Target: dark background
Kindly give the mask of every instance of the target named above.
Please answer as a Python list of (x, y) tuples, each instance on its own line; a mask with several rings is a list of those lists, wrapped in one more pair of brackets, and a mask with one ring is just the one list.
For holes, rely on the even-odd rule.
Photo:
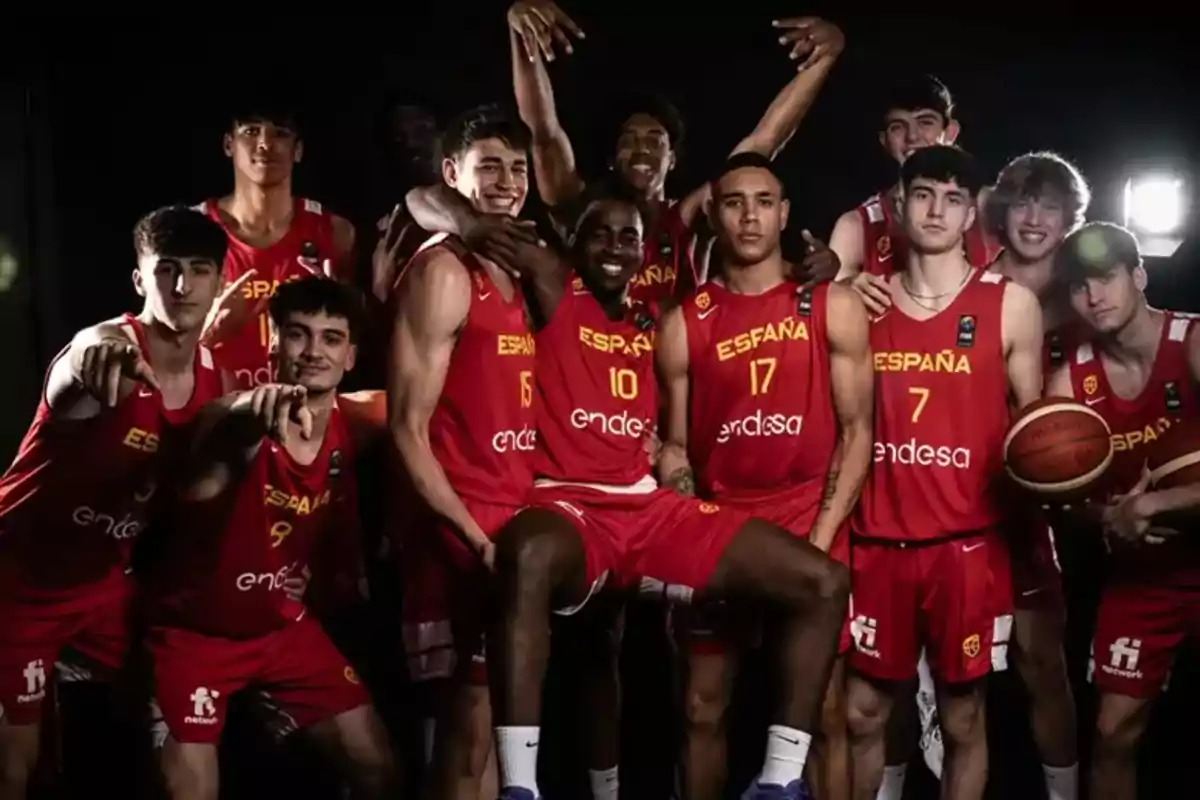
[[(29, 420), (45, 364), (78, 328), (132, 307), (130, 230), (137, 217), (159, 204), (196, 201), (228, 191), (233, 178), (219, 145), (231, 96), (284, 90), (304, 100), (307, 157), (297, 171), (296, 190), (350, 217), (360, 226), (360, 251), (370, 253), (370, 224), (398, 198), (382, 165), (375, 130), (384, 100), (397, 94), (452, 112), (479, 102), (511, 99), (504, 4), (483, 1), (415, 13), (403, 2), (387, 17), (281, 14), (279, 7), (211, 6), (190, 17), (107, 16), (9, 19), (8, 77), (0, 83), (0, 258), (10, 252), (20, 264), (13, 284), (0, 284), (0, 325), (8, 362), (0, 395), (0, 461), (8, 459)], [(779, 159), (793, 199), (793, 225), (826, 237), (836, 216), (892, 180), (894, 171), (876, 143), (881, 97), (891, 77), (905, 71), (933, 71), (953, 90), (963, 131), (959, 142), (996, 171), (1011, 157), (1031, 150), (1054, 149), (1079, 164), (1096, 193), (1090, 218), (1119, 220), (1119, 185), (1130, 173), (1151, 167), (1181, 170), (1195, 187), (1200, 154), (1200, 93), (1190, 25), (1179, 15), (1136, 16), (1149, 7), (1052, 4), (975, 5), (959, 15), (848, 14), (838, 7), (791, 6), (773, 1), (705, 6), (620, 2), (567, 2), (563, 5), (590, 34), (574, 56), (552, 68), (561, 114), (583, 162), (593, 173), (603, 166), (604, 144), (589, 137), (589, 120), (612, 94), (631, 87), (654, 88), (675, 100), (689, 125), (684, 153), (668, 187), (677, 197), (705, 178), (793, 73), (769, 23), (772, 17), (828, 12), (847, 31), (848, 47), (810, 116)], [(1150, 777), (1162, 786), (1195, 784), (1186, 746), (1172, 731), (1195, 711), (1194, 676), (1177, 676), (1148, 756)], [(1031, 796), (1038, 772), (1021, 714), (1009, 714), (998, 722), (1007, 731), (993, 750), (996, 797)], [(1167, 306), (1200, 309), (1200, 281), (1190, 272), (1197, 248), (1189, 243), (1173, 260), (1152, 265), (1152, 296)], [(1064, 555), (1073, 591), (1073, 661), (1082, 679), (1094, 587), (1088, 570), (1069, 571), (1089, 561), (1089, 546), (1067, 542)]]

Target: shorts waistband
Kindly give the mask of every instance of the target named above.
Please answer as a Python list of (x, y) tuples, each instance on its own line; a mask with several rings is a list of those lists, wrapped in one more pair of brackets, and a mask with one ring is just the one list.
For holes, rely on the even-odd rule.
[(851, 543), (890, 547), (897, 549), (918, 549), (985, 535), (990, 529), (975, 530), (950, 533), (934, 538), (927, 539), (905, 540), (891, 538), (867, 536), (851, 531)]

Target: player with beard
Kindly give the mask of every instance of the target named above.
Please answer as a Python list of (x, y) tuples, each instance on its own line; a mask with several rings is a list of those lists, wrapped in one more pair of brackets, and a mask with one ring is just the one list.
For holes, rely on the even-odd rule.
[(355, 547), (326, 546), (334, 539), (355, 535), (354, 454), (372, 430), (356, 427), (342, 406), (375, 399), (335, 394), (345, 372), (353, 367), (364, 313), (356, 291), (325, 278), (313, 277), (281, 286), (271, 299), (272, 351), (282, 382), (231, 395), (203, 410), (183, 478), (161, 564), (151, 578), (149, 648), (153, 661), (155, 696), (168, 734), (160, 756), (168, 789), (173, 797), (215, 797), (218, 792), (218, 744), (231, 695), (250, 687), (263, 691), (296, 728), (305, 730), (341, 761), (347, 775), (367, 797), (391, 797), (396, 784), (387, 737), (356, 675), (289, 584), (297, 575), (352, 574), (359, 566), (345, 559), (317, 560), (315, 552), (354, 553)]
[(544, 327), (537, 334), (536, 386), (539, 427), (534, 466), (537, 478), (530, 503), (494, 537), (502, 619), (489, 650), (503, 800), (529, 800), (538, 796), (536, 776), (542, 688), (549, 648), (550, 614), (573, 614), (602, 588), (652, 587), (670, 597), (689, 598), (696, 592), (715, 598), (734, 596), (777, 607), (781, 616), (780, 669), (783, 691), (770, 728), (764, 768), (746, 798), (798, 798), (811, 737), (830, 675), (848, 600), (847, 571), (815, 547), (776, 526), (737, 510), (662, 489), (650, 474), (642, 441), (660, 409), (654, 360), (655, 308), (628, 297), (629, 284), (641, 265), (643, 224), (634, 198), (604, 198), (585, 210), (573, 242), (577, 278), (547, 249), (519, 244), (503, 255), (508, 262), (523, 264), (533, 277)]
[[(1032, 292), (992, 272), (972, 267), (963, 251), (963, 237), (973, 224), (982, 176), (972, 158), (957, 148), (936, 145), (917, 150), (902, 167), (907, 267), (888, 278), (894, 305), (872, 324), (871, 339), (876, 378), (874, 463), (853, 523), (851, 545), (854, 597), (852, 673), (848, 681), (855, 797), (874, 799), (884, 774), (884, 730), (897, 693), (912, 677), (923, 646), (937, 685), (937, 703), (946, 749), (941, 796), (950, 800), (982, 799), (988, 770), (983, 677), (1005, 666), (1011, 616), (1010, 575), (1007, 544), (998, 528), (1004, 516), (997, 490), (1011, 411), (1037, 399), (1041, 393), (1042, 313)], [(955, 412), (970, 407), (969, 419)]]
[(1112, 430), (1115, 454), (1106, 476), (1110, 501), (1096, 508), (1111, 551), (1092, 644), (1092, 678), (1100, 695), (1090, 779), (1090, 797), (1100, 800), (1132, 800), (1137, 797), (1137, 757), (1153, 703), (1162, 689), (1181, 645), (1200, 631), (1200, 546), (1194, 536), (1164, 530), (1156, 525), (1179, 525), (1163, 515), (1187, 511), (1192, 517), (1200, 504), (1200, 487), (1194, 484), (1163, 490), (1149, 490), (1145, 465), (1147, 448), (1184, 421), (1194, 421), (1198, 410), (1196, 386), (1200, 378), (1200, 340), (1193, 317), (1150, 308), (1144, 295), (1147, 279), (1136, 239), (1129, 231), (1109, 223), (1089, 223), (1070, 235), (1056, 254), (1056, 277), (1069, 288), (1071, 307), (1089, 327), (1090, 341), (1074, 346), (1065, 363), (1047, 381), (1046, 396), (1072, 397), (1102, 415)]
[[(534, 345), (520, 285), (494, 262), (467, 249), (459, 239), (440, 233), (429, 240), (406, 268), (394, 290), (389, 396), (392, 436), (414, 495), (397, 509), (399, 561), (404, 589), (404, 636), (412, 680), (429, 688), (434, 710), (425, 728), (432, 727), (433, 797), (475, 800), (494, 783), (494, 768), (488, 769), (492, 739), (483, 644), (486, 574), (492, 559), (491, 535), (520, 509), (532, 484)], [(443, 181), (482, 214), (516, 216), (524, 205), (528, 187), (528, 131), (491, 106), (467, 111), (448, 125), (444, 139)]]
[[(600, 124), (612, 133), (613, 149), (609, 164), (613, 179), (637, 194), (646, 226), (642, 267), (629, 288), (634, 299), (651, 300), (681, 297), (698, 283), (691, 256), (692, 229), (709, 189), (707, 182), (676, 202), (666, 199), (665, 184), (669, 173), (675, 168), (684, 133), (682, 119), (671, 104), (653, 95), (637, 94), (620, 100)], [(579, 173), (572, 144), (558, 118), (553, 88), (544, 62), (555, 59), (555, 49), (573, 53), (572, 39), (584, 36), (578, 25), (551, 0), (518, 0), (508, 12), (514, 89), (521, 118), (533, 133), (533, 159), (539, 194), (560, 230), (572, 230), (581, 211), (594, 195)], [(733, 153), (754, 152), (772, 158), (786, 145), (807, 113), (844, 46), (844, 36), (836, 26), (824, 20), (805, 16), (774, 21), (779, 40), (799, 63), (799, 73), (776, 96), (752, 132), (735, 147)], [(418, 223), (429, 230), (469, 231), (474, 223), (470, 211), (443, 194), (422, 190), (409, 196), (409, 208)], [(601, 195), (609, 191), (614, 180), (600, 180), (594, 187)]]
[(124, 663), (130, 632), (127, 618), (133, 585), (129, 574), (131, 548), (151, 517), (152, 503), (184, 427), (204, 404), (220, 396), (223, 384), (208, 350), (198, 344), (206, 315), (220, 289), (226, 243), (220, 228), (192, 209), (170, 206), (141, 218), (132, 236), (138, 261), (133, 276), (134, 289), (144, 298), (143, 310), (82, 329), (49, 367), (40, 404), (12, 465), (0, 479), (0, 797), (25, 797), (25, 784), (38, 758), (42, 704), (55, 662), (68, 647), (88, 665), (111, 674)]
[[(891, 300), (887, 292), (887, 279), (893, 271), (904, 266), (904, 240), (899, 211), (902, 200), (901, 186), (897, 184), (842, 215), (837, 221), (828, 245), (838, 257), (840, 268), (836, 278), (852, 284), (873, 314), (880, 314)], [(960, 133), (960, 125), (954, 117), (954, 102), (947, 87), (933, 76), (922, 76), (899, 83), (891, 89), (878, 137), (889, 158), (900, 165), (916, 150), (931, 145), (954, 145)], [(976, 267), (987, 266), (999, 248), (987, 237), (984, 225), (975, 225), (965, 233), (964, 248), (969, 262)], [(987, 199), (985, 189), (980, 199)]]
[(207, 200), (197, 207), (224, 228), (229, 241), (223, 276), (230, 286), (215, 305), (203, 340), (212, 347), (222, 368), (231, 372), (239, 388), (247, 389), (273, 382), (269, 362), (270, 324), (266, 308), (270, 297), (281, 283), (321, 274), (353, 281), (354, 226), (348, 221), (323, 209), (321, 203), (293, 196), (293, 171), (305, 154), (295, 114), (289, 110), (266, 106), (251, 106), (235, 113), (223, 138), (224, 152), (233, 165), (234, 187), (231, 195)]
[[(1007, 525), (1012, 558), (1014, 612), (1015, 664), (1030, 694), (1032, 730), (1042, 756), (1049, 800), (1075, 800), (1078, 793), (1078, 775), (1075, 708), (1064, 651), (1065, 605), (1052, 532), (1044, 518), (1034, 510), (1014, 516)], [(1031, 290), (1040, 300), (1046, 332), (1043, 369), (1048, 376), (1065, 362), (1065, 356), (1085, 337), (1084, 326), (1070, 308), (1063, 288), (1054, 278), (1054, 257), (1065, 237), (1082, 224), (1091, 194), (1085, 180), (1074, 166), (1055, 153), (1041, 152), (1020, 156), (1005, 167), (984, 204), (985, 225), (1005, 247), (990, 269)]]
[[(788, 220), (788, 200), (770, 161), (755, 153), (733, 156), (713, 183), (712, 217), (725, 269), (664, 316), (658, 347), (659, 366), (667, 398), (667, 425), (659, 468), (664, 485), (761, 516), (848, 564), (850, 543), (844, 526), (856, 502), (871, 461), (873, 375), (866, 313), (853, 291), (834, 283), (799, 289), (780, 250), (780, 235)], [(688, 743), (684, 758), (688, 798), (723, 797), (726, 753), (724, 723), (738, 651), (735, 622), (722, 608), (696, 613), (686, 634)], [(826, 694), (811, 779), (820, 800), (849, 800), (851, 786), (845, 703), (844, 662), (839, 658)], [(839, 654), (850, 650), (849, 626), (844, 627)], [(763, 445), (771, 446), (770, 464), (763, 461)]]

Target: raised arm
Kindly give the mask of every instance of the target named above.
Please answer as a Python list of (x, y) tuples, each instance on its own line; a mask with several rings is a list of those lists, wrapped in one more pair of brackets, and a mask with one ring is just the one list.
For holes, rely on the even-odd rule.
[(1005, 350), (1006, 366), (1012, 406), (1018, 410), (1041, 397), (1043, 385), (1042, 378), (1044, 329), (1041, 306), (1036, 296), (1028, 289), (1014, 282), (1008, 282), (1004, 288), (1001, 331)]
[(474, 551), (482, 555), (488, 550), (488, 539), (466, 508), (447, 478), (431, 447), (429, 424), (441, 396), (459, 332), (466, 321), (471, 301), (471, 279), (465, 267), (454, 254), (436, 246), (418, 255), (404, 277), (394, 318), (388, 381), (388, 419), (393, 441), (416, 490), (433, 511), (448, 521)]
[[(806, 57), (799, 67), (799, 72), (774, 98), (752, 131), (736, 145), (731, 154), (755, 152), (773, 159), (791, 139), (811, 107), (845, 45), (844, 35), (836, 25), (816, 17), (801, 17), (773, 21), (776, 32), (782, 32), (781, 42), (791, 50), (791, 58)], [(707, 183), (687, 195), (680, 205), (680, 215), (686, 225), (691, 225), (710, 194)]]
[(874, 379), (869, 340), (869, 323), (866, 311), (855, 294), (843, 286), (832, 284), (828, 289), (826, 318), (832, 397), (839, 428), (839, 437), (827, 474), (825, 491), (817, 518), (810, 534), (810, 542), (827, 553), (858, 500), (873, 457), (873, 409)]
[(573, 52), (569, 36), (583, 37), (583, 32), (555, 3), (544, 0), (518, 0), (510, 9), (507, 16), (509, 31), (514, 93), (520, 118), (531, 132), (534, 169), (540, 197), (547, 206), (553, 208), (579, 195), (584, 190), (584, 183), (579, 174), (572, 145), (559, 120), (551, 81), (544, 60), (555, 58), (555, 43), (567, 53)]
[(152, 371), (143, 358), (136, 341), (115, 322), (105, 322), (82, 330), (75, 336), (66, 351), (51, 367), (46, 383), (46, 400), (54, 418), (82, 420), (96, 417), (106, 408), (114, 407), (132, 392), (138, 381), (157, 389), (157, 383)]
[(696, 490), (694, 473), (688, 457), (689, 401), (689, 357), (687, 333), (682, 307), (676, 307), (666, 312), (662, 319), (656, 345), (656, 363), (663, 394), (665, 427), (658, 464), (659, 482), (681, 494), (694, 495)]

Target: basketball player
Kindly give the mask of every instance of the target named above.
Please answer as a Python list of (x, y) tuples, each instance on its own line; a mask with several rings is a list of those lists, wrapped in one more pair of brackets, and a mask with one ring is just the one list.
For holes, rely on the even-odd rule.
[(223, 384), (208, 350), (198, 344), (206, 315), (221, 287), (220, 265), (227, 249), (222, 231), (198, 212), (180, 206), (155, 210), (137, 223), (133, 238), (137, 261), (132, 284), (144, 301), (142, 310), (83, 329), (50, 365), (38, 410), (12, 465), (0, 480), (0, 797), (23, 798), (28, 777), (37, 761), (42, 704), (56, 661), (67, 647), (85, 659), (85, 666), (111, 675), (124, 661), (130, 634), (126, 620), (133, 588), (129, 571), (131, 548), (149, 520), (152, 500), (184, 426), (205, 403), (220, 396)]
[(354, 275), (353, 251), (355, 235), (352, 223), (327, 211), (318, 202), (294, 196), (292, 183), (295, 166), (305, 154), (294, 112), (271, 107), (252, 106), (234, 114), (223, 140), (224, 153), (233, 164), (234, 186), (232, 194), (203, 202), (198, 208), (223, 227), (229, 242), (224, 269), (225, 280), (231, 284), (249, 272), (254, 275), (235, 291), (226, 291), (213, 309), (204, 341), (212, 347), (221, 366), (232, 374), (239, 388), (246, 389), (273, 382), (268, 357), (270, 330), (266, 304), (277, 287), (287, 281), (322, 274), (352, 282)]
[[(980, 800), (988, 777), (983, 677), (1005, 665), (1011, 615), (1008, 549), (997, 528), (1003, 515), (995, 491), (1011, 407), (1022, 407), (1040, 396), (1042, 324), (1037, 298), (1027, 289), (968, 263), (962, 239), (975, 220), (977, 193), (983, 182), (978, 166), (961, 150), (936, 144), (914, 152), (902, 166), (903, 231), (910, 244), (906, 268), (888, 278), (894, 305), (872, 324), (871, 339), (876, 378), (874, 462), (851, 530), (855, 599), (849, 699), (855, 795), (862, 800), (876, 797), (884, 767), (884, 729), (899, 687), (912, 678), (923, 646), (937, 684), (937, 704), (946, 747), (942, 795), (949, 800)], [(968, 407), (973, 411), (967, 422), (958, 411)]]
[(1097, 800), (1132, 800), (1137, 797), (1137, 755), (1154, 699), (1159, 695), (1181, 644), (1199, 629), (1200, 550), (1194, 536), (1166, 536), (1154, 524), (1161, 515), (1200, 507), (1200, 489), (1194, 485), (1158, 491), (1149, 490), (1143, 473), (1147, 448), (1183, 419), (1194, 419), (1198, 410), (1195, 386), (1200, 377), (1200, 342), (1192, 317), (1150, 308), (1143, 293), (1148, 282), (1136, 239), (1128, 230), (1108, 223), (1089, 223), (1070, 235), (1058, 251), (1055, 274), (1069, 287), (1071, 308), (1087, 323), (1093, 338), (1073, 348), (1068, 359), (1047, 381), (1046, 395), (1072, 397), (1104, 416), (1112, 431), (1115, 455), (1108, 472), (1111, 501), (1102, 507), (1102, 524), (1114, 554), (1108, 566), (1092, 646), (1092, 678), (1100, 694), (1089, 794)]
[[(460, 240), (440, 233), (427, 242), (405, 270), (395, 292), (389, 392), (392, 436), (416, 496), (404, 513), (406, 527), (400, 560), (405, 585), (404, 634), (412, 681), (432, 685), (439, 698), (433, 742), (435, 798), (479, 799), (492, 744), (483, 642), (486, 574), (492, 559), (491, 536), (519, 510), (533, 482), (531, 456), (537, 428), (532, 409), (534, 346), (520, 285), (494, 263), (468, 250)], [(483, 214), (518, 215), (525, 201), (528, 187), (528, 131), (491, 106), (469, 110), (446, 127), (443, 180)]]
[(603, 587), (650, 586), (674, 597), (689, 597), (697, 590), (720, 596), (735, 593), (778, 605), (784, 618), (781, 669), (785, 691), (771, 725), (764, 769), (747, 798), (797, 797), (814, 726), (836, 654), (838, 635), (849, 598), (845, 569), (810, 544), (763, 520), (750, 519), (742, 512), (659, 488), (648, 468), (643, 440), (659, 409), (653, 352), (656, 324), (652, 306), (628, 298), (629, 284), (641, 265), (643, 228), (635, 197), (596, 200), (584, 214), (573, 240), (578, 277), (569, 281), (560, 263), (535, 246), (509, 255), (509, 261), (530, 265), (545, 326), (537, 334), (536, 388), (540, 419), (534, 466), (537, 479), (529, 507), (518, 513), (495, 537), (497, 574), (503, 617), (490, 650), (497, 740), (503, 800), (530, 800), (538, 796), (536, 776), (542, 686), (549, 646), (549, 614), (573, 614)]
[[(1040, 300), (1046, 332), (1043, 367), (1047, 376), (1064, 363), (1066, 354), (1084, 337), (1079, 320), (1071, 310), (1061, 286), (1054, 280), (1053, 258), (1067, 235), (1082, 225), (1091, 194), (1085, 180), (1074, 166), (1055, 153), (1041, 152), (1017, 157), (1003, 169), (983, 206), (985, 228), (1005, 247), (990, 269), (1031, 290)], [(1075, 800), (1078, 793), (1078, 776), (1075, 709), (1063, 646), (1065, 607), (1052, 532), (1040, 514), (1015, 514), (1006, 527), (1011, 547), (1014, 609), (1015, 662), (1030, 695), (1032, 729), (1041, 754), (1049, 800)]]
[[(860, 294), (872, 314), (880, 314), (890, 301), (886, 279), (892, 271), (904, 265), (902, 229), (897, 218), (902, 198), (899, 184), (874, 196), (838, 218), (828, 245), (837, 255), (841, 266), (836, 278), (851, 283)], [(933, 76), (921, 76), (899, 83), (891, 89), (878, 137), (889, 158), (901, 165), (916, 149), (935, 144), (953, 145), (960, 134), (960, 125), (954, 117), (954, 101), (947, 87)], [(997, 248), (987, 239), (982, 225), (975, 225), (965, 234), (965, 246), (970, 264), (984, 267), (993, 259)]]
[[(345, 372), (353, 367), (364, 314), (357, 292), (321, 276), (282, 285), (272, 298), (273, 353), (282, 382), (234, 394), (204, 410), (192, 450), (163, 560), (152, 581), (148, 643), (153, 660), (155, 695), (168, 735), (161, 752), (162, 770), (173, 798), (210, 798), (218, 795), (218, 747), (231, 695), (250, 687), (262, 690), (296, 729), (304, 729), (339, 758), (347, 775), (367, 797), (390, 797), (396, 788), (387, 737), (356, 674), (287, 584), (295, 576), (326, 569), (340, 574), (357, 568), (357, 564), (317, 562), (313, 553), (330, 538), (354, 534), (353, 462), (367, 432), (352, 427), (335, 392)], [(352, 546), (331, 548), (335, 552), (355, 552)]]
[[(685, 130), (678, 112), (668, 101), (642, 93), (623, 99), (602, 124), (612, 131), (614, 147), (610, 164), (615, 181), (632, 189), (639, 197), (648, 226), (643, 266), (630, 287), (635, 299), (655, 300), (682, 296), (697, 283), (691, 260), (692, 227), (708, 190), (707, 182), (677, 202), (666, 200), (665, 181), (675, 166)], [(584, 37), (581, 28), (550, 0), (518, 0), (508, 12), (515, 96), (522, 119), (533, 133), (533, 158), (539, 193), (561, 230), (570, 230), (591, 196), (577, 168), (573, 147), (558, 118), (553, 90), (544, 61), (555, 59), (556, 48), (570, 54), (573, 50), (571, 39)], [(824, 20), (808, 17), (777, 20), (774, 25), (793, 59), (798, 60), (800, 72), (777, 95), (753, 131), (734, 148), (734, 153), (756, 152), (773, 158), (788, 142), (807, 113), (844, 46), (844, 36), (836, 26)], [(455, 230), (465, 230), (464, 210), (447, 209), (447, 199), (426, 191), (411, 194), (409, 207), (418, 223), (430, 230), (445, 229), (452, 218)], [(593, 187), (604, 194), (612, 181), (605, 180)]]
[[(659, 468), (664, 483), (682, 493), (740, 508), (773, 522), (847, 563), (850, 540), (843, 529), (870, 465), (873, 385), (866, 313), (851, 289), (828, 283), (798, 293), (780, 249), (780, 233), (787, 223), (788, 205), (782, 185), (769, 160), (755, 153), (733, 156), (713, 184), (712, 220), (726, 268), (664, 317), (657, 356), (667, 398), (668, 421)], [(723, 797), (726, 753), (724, 724), (737, 652), (733, 623), (714, 610), (694, 620), (688, 636), (686, 786), (692, 799)], [(818, 743), (818, 797), (849, 800), (850, 782), (843, 665), (839, 658), (826, 696)], [(844, 629), (841, 653), (850, 649), (848, 629)], [(771, 444), (770, 464), (763, 462), (763, 447)]]

